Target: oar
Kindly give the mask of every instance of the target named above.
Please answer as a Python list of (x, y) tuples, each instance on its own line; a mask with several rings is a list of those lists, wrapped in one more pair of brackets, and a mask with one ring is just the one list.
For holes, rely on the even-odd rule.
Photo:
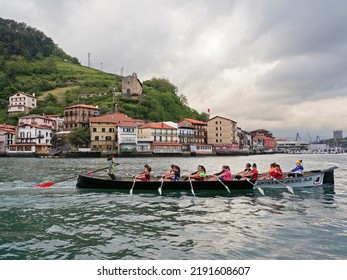
[(161, 181), (160, 187), (158, 189), (159, 194), (162, 195), (162, 188), (164, 180), (163, 178)]
[(55, 182), (51, 181), (39, 184), (34, 187), (37, 188), (46, 188), (51, 186), (55, 184), (56, 183), (58, 183), (66, 181), (73, 179), (77, 177), (77, 175), (75, 175), (75, 176), (60, 180)]
[(265, 194), (263, 190), (264, 189), (262, 189), (255, 184), (250, 181), (250, 179), (246, 178), (246, 180), (250, 183), (256, 188), (257, 188), (260, 193), (264, 196), (265, 196)]
[(230, 193), (230, 190), (228, 186), (221, 181), (219, 177), (217, 177), (218, 181), (224, 186), (229, 193)]
[[(35, 188), (45, 188), (50, 187), (55, 184), (58, 183), (70, 180), (75, 178), (79, 175), (75, 175), (75, 176), (60, 180), (54, 182), (52, 181), (47, 182), (36, 185)], [(106, 169), (108, 168), (106, 167), (106, 168), (99, 169), (97, 170), (89, 171), (85, 174), (92, 174), (92, 173)]]
[(87, 175), (89, 175), (93, 173), (107, 169), (109, 167), (104, 167), (106, 168), (103, 168), (91, 171), (86, 172)]
[(135, 184), (136, 180), (134, 180), (132, 186), (132, 188), (130, 190), (130, 195), (134, 194), (133, 193), (133, 191)]
[(189, 180), (191, 188), (191, 191), (194, 196), (195, 196), (195, 195), (192, 182), (190, 178)]
[(293, 188), (287, 185), (286, 185), (280, 181), (273, 177), (272, 178), (272, 179), (283, 186), (287, 188), (290, 193), (294, 194), (294, 192)]

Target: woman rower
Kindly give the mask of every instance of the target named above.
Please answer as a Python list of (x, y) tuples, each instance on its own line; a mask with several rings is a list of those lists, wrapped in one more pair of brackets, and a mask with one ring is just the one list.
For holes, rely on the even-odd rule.
[(191, 174), (190, 174), (188, 179), (195, 181), (204, 181), (206, 177), (206, 170), (204, 166), (200, 165), (197, 167), (197, 171)]
[(135, 180), (138, 181), (146, 182), (150, 181), (151, 175), (150, 177), (151, 167), (147, 164), (145, 165), (144, 166), (144, 171), (145, 172), (141, 173), (135, 177)]
[(304, 170), (304, 168), (302, 164), (302, 160), (297, 160), (296, 163), (296, 167), (293, 169), (288, 173), (288, 177), (299, 177), (303, 176)]
[(222, 166), (222, 171), (213, 175), (209, 180), (210, 181), (215, 181), (219, 179), (220, 180), (224, 181), (228, 181), (232, 180), (232, 174), (230, 169), (229, 166), (225, 165)]

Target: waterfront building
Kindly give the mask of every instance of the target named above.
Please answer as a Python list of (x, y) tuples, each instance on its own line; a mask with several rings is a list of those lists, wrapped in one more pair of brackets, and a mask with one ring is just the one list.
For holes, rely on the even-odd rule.
[(193, 125), (192, 122), (188, 121), (185, 118), (178, 123), (178, 140), (179, 142), (182, 146), (182, 151), (185, 152), (191, 152), (191, 145), (195, 146), (195, 136), (196, 129)]
[(139, 127), (138, 134), (138, 152), (147, 152), (171, 154), (175, 154), (182, 153), (182, 149), (180, 144), (178, 143), (177, 128), (169, 125), (163, 122), (151, 122)]
[(309, 146), (310, 146), (309, 142), (303, 141), (291, 141), (283, 139), (279, 139), (277, 140), (276, 141), (276, 149), (278, 152), (291, 153), (296, 153), (309, 150)]
[[(118, 113), (114, 113), (96, 117), (92, 117), (89, 119), (90, 125), (90, 138), (91, 142), (90, 145), (93, 151), (101, 151), (109, 153), (119, 153), (119, 139), (121, 140), (121, 144), (125, 145), (127, 144), (136, 145), (136, 126), (132, 118), (129, 117), (122, 113), (116, 112)], [(118, 131), (119, 125), (121, 125), (120, 131)], [(130, 143), (125, 140), (129, 139)]]
[(79, 128), (83, 128), (87, 130), (89, 129), (89, 120), (91, 117), (95, 117), (99, 116), (99, 108), (96, 106), (87, 105), (83, 104), (79, 104), (71, 106), (65, 108), (64, 111), (64, 130), (68, 131)]
[(118, 145), (118, 151), (119, 153), (123, 153), (136, 152), (137, 146), (137, 131), (138, 129), (136, 125), (133, 121), (124, 121), (120, 123), (119, 122), (117, 131)]
[(13, 126), (5, 124), (0, 124), (0, 156), (2, 156), (7, 155), (9, 150), (9, 146), (15, 143), (16, 130), (16, 126)]
[(225, 154), (230, 153), (234, 151), (239, 151), (237, 132), (237, 122), (233, 121), (233, 120), (218, 116), (211, 118), (207, 123), (207, 144), (213, 145), (217, 154)]
[(9, 145), (9, 155), (16, 156), (23, 156), (28, 155), (26, 156), (41, 155), (48, 155), (51, 147), (52, 134), (53, 134), (52, 128), (45, 126), (41, 126), (34, 124), (22, 124), (17, 127), (16, 139), (17, 139), (16, 143)]
[[(250, 132), (253, 138), (253, 141), (257, 143), (258, 149), (257, 147), (257, 152), (266, 152), (270, 153), (275, 151), (276, 149), (276, 143), (275, 139), (270, 131), (263, 129), (259, 129)], [(262, 146), (263, 146), (263, 150), (262, 151), (258, 148)]]
[(238, 127), (237, 129), (237, 133), (239, 146), (239, 150), (241, 151), (248, 152), (252, 152), (253, 150), (253, 141), (252, 136), (249, 132), (245, 131)]
[(11, 115), (20, 114), (18, 113), (28, 114), (32, 109), (36, 108), (37, 104), (37, 100), (34, 92), (32, 95), (22, 92), (16, 92), (16, 93), (10, 96), (9, 98), (8, 113)]
[(184, 118), (178, 122), (180, 123), (178, 124), (182, 124), (186, 127), (193, 127), (194, 129), (194, 144), (207, 144), (207, 123), (205, 122), (189, 118)]

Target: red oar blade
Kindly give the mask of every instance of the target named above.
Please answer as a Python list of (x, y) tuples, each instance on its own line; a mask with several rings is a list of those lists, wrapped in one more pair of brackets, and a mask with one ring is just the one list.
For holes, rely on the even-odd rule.
[(51, 182), (47, 182), (36, 185), (35, 188), (46, 188), (51, 186), (55, 184), (54, 182), (50, 181)]

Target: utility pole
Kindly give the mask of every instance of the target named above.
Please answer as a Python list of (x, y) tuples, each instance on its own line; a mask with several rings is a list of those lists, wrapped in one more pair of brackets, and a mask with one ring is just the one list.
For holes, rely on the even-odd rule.
[(88, 53), (88, 66), (90, 69), (91, 64), (90, 66), (90, 57), (91, 55), (89, 51)]

